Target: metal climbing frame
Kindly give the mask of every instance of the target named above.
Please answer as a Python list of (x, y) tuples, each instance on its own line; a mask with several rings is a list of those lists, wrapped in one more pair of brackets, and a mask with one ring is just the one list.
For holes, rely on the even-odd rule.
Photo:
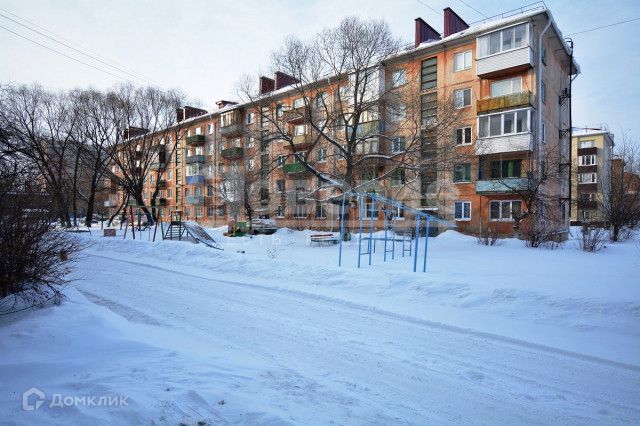
[[(420, 241), (420, 227), (424, 220), (426, 232), (425, 233), (422, 264), (422, 271), (426, 273), (427, 261), (428, 238), (431, 221), (439, 221), (441, 220), (417, 209), (405, 205), (395, 200), (380, 196), (374, 193), (354, 193), (358, 200), (359, 231), (358, 242), (358, 256), (357, 267), (361, 267), (362, 256), (367, 256), (368, 265), (372, 265), (372, 255), (376, 250), (376, 241), (384, 241), (383, 261), (387, 261), (387, 254), (391, 252), (391, 258), (395, 260), (395, 246), (397, 241), (402, 241), (402, 258), (407, 252), (410, 257), (413, 253), (413, 272), (417, 271), (418, 254)], [(402, 239), (398, 240), (396, 230), (397, 216), (393, 213), (397, 210), (412, 213), (415, 219), (415, 239), (403, 234)], [(380, 206), (384, 214), (384, 237), (373, 237), (374, 219), (377, 215), (376, 205)], [(366, 201), (370, 201), (369, 218), (371, 219), (368, 228), (368, 236), (363, 236), (363, 219), (367, 210)], [(340, 236), (344, 234), (344, 212), (346, 199), (343, 193), (340, 220)], [(339, 256), (338, 265), (342, 266), (342, 248), (343, 238), (340, 238)], [(389, 220), (391, 220), (392, 237), (389, 236)], [(362, 249), (364, 241), (366, 250)]]

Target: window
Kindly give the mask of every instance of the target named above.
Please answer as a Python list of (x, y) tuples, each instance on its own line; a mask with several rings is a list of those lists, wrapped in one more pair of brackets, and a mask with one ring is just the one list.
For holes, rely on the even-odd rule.
[(525, 23), (512, 27), (501, 30), (482, 36), (478, 38), (478, 52), (477, 54), (479, 59), (492, 55), (523, 47), (528, 45), (528, 37), (529, 25)]
[(404, 69), (401, 69), (393, 71), (392, 76), (392, 87), (398, 87), (403, 85), (407, 83), (406, 70)]
[(514, 217), (520, 216), (521, 212), (521, 201), (490, 201), (490, 220), (513, 220)]
[(469, 221), (471, 218), (471, 203), (467, 201), (455, 201), (454, 204), (454, 219), (458, 221)]
[(247, 112), (246, 117), (246, 124), (253, 124), (255, 120), (255, 116), (253, 112)]
[(578, 176), (578, 183), (583, 184), (587, 184), (596, 183), (597, 181), (597, 173), (593, 172), (594, 173), (579, 173)]
[(363, 206), (364, 210), (364, 218), (367, 219), (377, 219), (378, 217), (378, 204), (370, 201), (365, 203)]
[(521, 177), (521, 160), (504, 160), (500, 161), (490, 161), (490, 175), (491, 179), (514, 178)]
[(471, 105), (471, 88), (467, 88), (454, 91), (454, 104), (455, 108), (461, 108), (466, 107)]
[(207, 196), (211, 196), (210, 197), (215, 195), (215, 189), (213, 185), (208, 185), (207, 188)]
[(471, 127), (464, 127), (462, 128), (456, 129), (456, 144), (458, 145), (462, 145), (471, 144)]
[(433, 92), (433, 93), (426, 94), (421, 96), (421, 121), (422, 127), (432, 127), (436, 125), (437, 119), (437, 93)]
[(213, 155), (214, 153), (214, 144), (212, 143), (207, 145), (207, 154), (209, 155)]
[(376, 169), (367, 169), (362, 171), (361, 176), (361, 180), (362, 182), (366, 182), (371, 181), (377, 178), (377, 174), (375, 170)]
[(405, 184), (405, 170), (401, 169), (396, 169), (391, 175), (391, 187), (399, 187)]
[(596, 194), (597, 193), (581, 193), (580, 196), (580, 201), (585, 202), (592, 202), (597, 201)]
[(251, 171), (254, 169), (255, 161), (254, 159), (249, 159), (247, 163), (247, 168), (250, 172)]
[(169, 170), (167, 173), (167, 181), (171, 181), (173, 176), (172, 170)]
[(315, 99), (315, 106), (320, 109), (322, 110), (324, 108), (328, 106), (328, 98), (326, 93), (324, 92), (318, 92)]
[(546, 87), (546, 83), (543, 79), (541, 82), (540, 93), (541, 100), (545, 105), (546, 103), (546, 91), (547, 93)]
[(529, 132), (530, 111), (527, 109), (520, 110), (488, 115), (484, 115), (478, 118), (479, 132), (479, 137), (482, 138)]
[(218, 210), (219, 208), (218, 215), (221, 216), (225, 216), (226, 212), (225, 206), (223, 204), (222, 206), (219, 206)]
[(305, 105), (304, 98), (298, 98), (294, 100), (293, 104), (293, 108), (295, 109), (303, 107)]
[(277, 180), (276, 181), (276, 191), (279, 192), (285, 192), (285, 180), (281, 179)]
[(302, 124), (298, 125), (295, 125), (294, 128), (294, 136), (298, 136), (305, 135), (306, 133), (306, 125)]
[(579, 144), (578, 148), (580, 149), (589, 148), (593, 148), (595, 145), (595, 141), (593, 140), (590, 140), (586, 141), (580, 141)]
[(278, 155), (277, 160), (277, 165), (280, 166), (284, 165), (285, 163), (286, 156), (284, 155)]
[(391, 210), (391, 218), (402, 219), (404, 218), (404, 211), (401, 207), (397, 206), (393, 206)]
[(434, 57), (425, 60), (421, 62), (421, 90), (425, 90), (435, 88), (437, 84), (437, 59)]
[(326, 219), (327, 215), (325, 206), (322, 203), (318, 202), (316, 204), (316, 218), (319, 219)]
[(404, 152), (405, 150), (406, 142), (405, 137), (394, 137), (392, 141), (392, 153), (397, 153)]
[(172, 198), (172, 190), (173, 189), (169, 188), (166, 190), (167, 198)]
[(213, 217), (215, 214), (215, 207), (213, 206), (207, 206), (207, 216), (209, 217)]
[(210, 165), (207, 165), (207, 174), (208, 176), (212, 176), (214, 173), (214, 167), (211, 163)]
[(471, 163), (464, 163), (462, 164), (454, 164), (454, 182), (471, 182)]
[(596, 156), (592, 154), (591, 155), (587, 155), (579, 156), (579, 165), (582, 166), (588, 166), (595, 165), (596, 163)]
[(213, 134), (214, 132), (214, 125), (212, 124), (208, 124), (207, 129), (208, 134)]
[(327, 158), (327, 149), (325, 148), (319, 148), (317, 152), (317, 161), (320, 162), (325, 162)]
[(280, 205), (278, 205), (276, 209), (276, 217), (279, 218), (284, 218), (285, 214), (284, 206)]
[(399, 104), (391, 107), (390, 110), (390, 117), (392, 122), (398, 122), (406, 118), (406, 105), (402, 103)]
[(547, 50), (546, 45), (543, 41), (542, 47), (541, 45), (542, 52), (541, 50), (542, 63), (545, 65), (547, 65)]
[(282, 116), (284, 113), (284, 105), (280, 103), (279, 102), (276, 106), (276, 117), (282, 117)]
[(294, 214), (294, 218), (298, 219), (302, 219), (306, 217), (306, 205), (304, 204), (297, 204), (295, 205)]
[(521, 92), (522, 90), (522, 77), (514, 77), (506, 79), (491, 82), (490, 87), (490, 97), (498, 97)]
[(200, 127), (196, 127), (195, 132), (196, 135), (201, 135), (202, 133), (202, 128)]
[(463, 70), (467, 70), (471, 68), (472, 53), (470, 49), (468, 51), (457, 53), (454, 58), (454, 72), (462, 71)]

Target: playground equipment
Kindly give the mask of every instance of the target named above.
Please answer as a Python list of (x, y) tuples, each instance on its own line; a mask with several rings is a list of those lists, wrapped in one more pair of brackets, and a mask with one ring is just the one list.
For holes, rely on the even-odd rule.
[[(372, 265), (372, 255), (376, 250), (376, 241), (383, 241), (383, 261), (387, 262), (387, 257), (390, 252), (391, 259), (395, 259), (397, 242), (401, 244), (401, 256), (413, 256), (413, 271), (417, 272), (418, 255), (421, 237), (420, 232), (422, 223), (424, 222), (425, 232), (422, 265), (422, 271), (426, 272), (427, 266), (428, 236), (431, 222), (446, 222), (423, 211), (405, 205), (397, 201), (372, 193), (355, 193), (358, 203), (358, 219), (359, 223), (358, 250), (357, 265), (360, 269), (363, 256), (368, 256), (368, 264)], [(401, 232), (397, 228), (398, 212), (408, 212), (413, 214), (415, 221), (415, 229), (413, 233), (404, 228)], [(384, 218), (384, 237), (374, 237), (374, 219), (377, 215), (377, 207), (381, 208)], [(340, 218), (340, 236), (344, 235), (344, 213), (346, 198), (346, 194), (343, 194)], [(370, 207), (368, 217), (370, 219), (368, 236), (363, 236), (363, 220), (367, 212), (367, 201)], [(342, 238), (340, 238), (338, 266), (342, 266)], [(365, 247), (363, 251), (363, 242)]]
[(176, 211), (171, 213), (171, 220), (167, 229), (163, 234), (163, 239), (173, 240), (174, 238), (181, 241), (185, 233), (197, 243), (201, 243), (211, 248), (219, 250), (223, 250), (215, 240), (195, 221), (182, 221), (182, 212)]

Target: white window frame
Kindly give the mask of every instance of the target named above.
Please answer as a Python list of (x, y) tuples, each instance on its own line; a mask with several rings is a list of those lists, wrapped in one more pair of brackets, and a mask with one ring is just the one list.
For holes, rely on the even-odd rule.
[[(455, 142), (456, 146), (461, 146), (468, 145), (472, 144), (472, 127), (470, 126), (462, 126), (464, 127), (457, 128), (455, 131)], [(463, 142), (462, 143), (458, 143), (458, 132), (461, 131), (462, 133), (462, 138)], [(469, 129), (469, 139), (467, 142), (466, 137), (466, 129)]]
[[(531, 108), (523, 108), (519, 109), (510, 110), (492, 114), (487, 114), (477, 117), (478, 135), (478, 139), (483, 139), (515, 135), (522, 134), (526, 134), (531, 133)], [(501, 133), (498, 135), (490, 135), (490, 117), (501, 115)], [(514, 128), (514, 132), (510, 133), (504, 133), (504, 115), (508, 113), (515, 113)], [(517, 113), (521, 111), (527, 111), (527, 130), (522, 132), (517, 132)], [(485, 118), (489, 119), (488, 126), (488, 134), (485, 136), (481, 136), (482, 127), (481, 124), (481, 120)]]
[[(462, 52), (456, 53), (454, 57), (454, 72), (458, 72), (471, 69), (472, 59), (472, 50), (467, 50)], [(462, 58), (462, 68), (458, 67), (458, 58)]]
[[(578, 149), (582, 149), (593, 148), (595, 147), (595, 140), (584, 140), (578, 142)], [(589, 146), (584, 146), (587, 145)]]
[(581, 184), (592, 184), (597, 183), (597, 172), (589, 172), (585, 173), (579, 173), (578, 176), (578, 183)]
[(215, 130), (215, 128), (213, 124), (208, 124), (208, 134), (213, 134)]
[[(514, 221), (512, 214), (513, 206), (513, 202), (520, 202), (520, 212), (522, 215), (522, 209), (523, 205), (522, 200), (491, 200), (489, 203), (489, 220), (496, 222), (500, 221), (505, 222)], [(491, 206), (494, 202), (499, 204), (499, 218), (491, 218)], [(503, 204), (508, 202), (509, 204), (509, 210), (508, 208), (509, 217), (504, 219), (503, 214)]]
[(327, 152), (328, 152), (327, 148), (319, 148), (317, 154), (317, 160), (319, 163), (323, 163), (327, 161)]
[[(522, 92), (523, 88), (522, 76), (518, 76), (494, 81), (490, 82), (490, 97), (493, 98), (497, 97), (506, 96), (513, 94)], [(494, 89), (495, 85), (500, 83), (504, 83), (509, 81), (509, 89), (507, 93), (501, 94), (494, 94)], [(515, 82), (519, 82), (519, 88), (521, 88), (517, 91), (513, 88), (518, 86)]]
[[(522, 23), (514, 25), (484, 34), (477, 37), (477, 59), (481, 59), (505, 53), (518, 49), (529, 47), (531, 43), (530, 39), (531, 33), (530, 25), (527, 23)], [(503, 50), (503, 34), (507, 31), (513, 31), (513, 41), (515, 46), (515, 28), (521, 26), (525, 26), (524, 44), (521, 46), (513, 47), (509, 49)], [(500, 51), (493, 53), (489, 53), (490, 47), (490, 36), (496, 33), (500, 33)], [(486, 47), (486, 53), (484, 50)]]
[(255, 117), (253, 112), (247, 112), (246, 115), (246, 124), (253, 124), (255, 120)]
[(407, 82), (407, 76), (406, 69), (402, 68), (401, 69), (397, 69), (392, 72), (391, 81), (392, 88), (395, 88), (400, 87), (406, 84)]
[(295, 204), (294, 213), (293, 217), (295, 218), (293, 219), (306, 219), (307, 217), (306, 208), (306, 204)]
[[(394, 137), (392, 140), (392, 154), (396, 154), (401, 153), (406, 151), (406, 138), (403, 136), (397, 136), (399, 137)], [(398, 146), (401, 146), (401, 149), (398, 149)]]
[[(460, 109), (465, 108), (471, 106), (472, 102), (472, 93), (471, 88), (461, 88), (463, 89), (458, 89), (454, 90), (454, 106), (456, 109)], [(469, 92), (469, 103), (465, 105), (465, 92)], [(462, 103), (458, 103), (460, 99)], [(459, 94), (461, 94), (461, 97), (459, 97)]]
[(295, 109), (303, 107), (305, 104), (304, 98), (298, 98), (293, 101), (293, 108)]
[[(459, 200), (454, 202), (454, 220), (457, 221), (470, 221), (471, 219), (471, 201), (461, 200)], [(461, 217), (457, 217), (456, 208), (457, 205), (461, 205), (461, 211), (462, 215)], [(468, 215), (465, 215), (465, 206), (468, 206)]]
[(595, 154), (589, 154), (587, 155), (583, 155), (579, 156), (579, 166), (589, 166), (596, 165), (597, 163), (597, 158)]

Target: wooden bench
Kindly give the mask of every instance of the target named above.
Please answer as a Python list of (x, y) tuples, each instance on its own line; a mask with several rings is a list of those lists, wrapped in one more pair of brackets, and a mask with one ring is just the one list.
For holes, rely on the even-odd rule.
[(313, 243), (317, 243), (318, 245), (325, 244), (338, 244), (340, 240), (340, 239), (339, 235), (336, 235), (328, 233), (326, 234), (314, 234), (310, 235), (310, 245)]

